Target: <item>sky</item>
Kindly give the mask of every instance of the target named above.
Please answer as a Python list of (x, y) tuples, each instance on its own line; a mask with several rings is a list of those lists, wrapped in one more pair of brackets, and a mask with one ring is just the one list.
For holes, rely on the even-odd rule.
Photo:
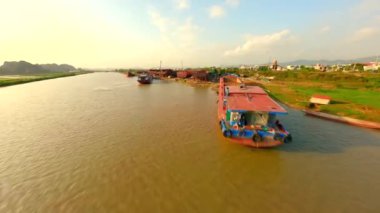
[(181, 67), (182, 62), (185, 67), (222, 66), (268, 63), (274, 59), (283, 62), (301, 59), (349, 59), (380, 55), (380, 0), (210, 0), (31, 0), (0, 0), (0, 62), (24, 60), (33, 63), (65, 63), (84, 68), (149, 68), (158, 67), (161, 60), (164, 67)]

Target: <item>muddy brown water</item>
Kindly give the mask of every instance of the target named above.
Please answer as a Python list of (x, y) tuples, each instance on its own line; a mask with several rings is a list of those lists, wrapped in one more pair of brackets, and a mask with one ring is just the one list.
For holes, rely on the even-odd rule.
[(13, 86), (0, 89), (0, 212), (378, 212), (380, 208), (379, 196), (380, 190), (380, 132), (355, 127), (304, 116), (301, 112), (289, 109), (289, 115), (282, 119), (283, 123), (293, 134), (293, 142), (278, 148), (266, 150), (257, 150), (233, 144), (222, 137), (217, 124), (216, 93), (208, 88), (197, 88), (174, 82), (156, 81), (151, 85), (139, 86), (134, 78), (129, 78), (117, 73), (96, 73)]

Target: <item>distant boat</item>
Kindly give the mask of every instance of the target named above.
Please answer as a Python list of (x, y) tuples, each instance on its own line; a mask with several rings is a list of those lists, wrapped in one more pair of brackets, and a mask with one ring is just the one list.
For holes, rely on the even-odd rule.
[(287, 111), (272, 99), (269, 96), (262, 88), (255, 86), (245, 86), (239, 77), (232, 75), (221, 77), (219, 88), (218, 117), (221, 130), (224, 136), (237, 143), (257, 148), (266, 148), (279, 146), (290, 141), (292, 139), (290, 134), (276, 118), (277, 115), (287, 114)]
[(127, 72), (126, 75), (128, 77), (134, 77), (135, 75), (135, 74), (131, 72)]
[(329, 114), (310, 110), (304, 110), (305, 114), (308, 115), (317, 117), (333, 121), (344, 123), (356, 126), (367, 128), (376, 129), (380, 130), (380, 123), (379, 123), (368, 121), (361, 120), (347, 117), (343, 117)]
[(137, 81), (141, 84), (151, 84), (153, 80), (153, 76), (147, 73), (141, 73), (143, 74), (139, 74), (138, 77)]

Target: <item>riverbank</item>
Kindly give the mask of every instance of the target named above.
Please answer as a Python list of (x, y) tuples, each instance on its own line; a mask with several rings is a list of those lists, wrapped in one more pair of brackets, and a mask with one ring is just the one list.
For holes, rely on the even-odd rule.
[(219, 84), (217, 83), (207, 81), (203, 81), (189, 78), (188, 79), (174, 78), (165, 78), (165, 80), (168, 80), (177, 82), (189, 85), (195, 87), (214, 87), (214, 86)]
[(29, 76), (23, 75), (6, 75), (0, 76), (0, 87), (10, 86), (20, 84), (28, 83), (32, 82), (45, 80), (58, 78), (74, 76), (84, 74), (91, 73), (87, 71), (77, 71), (79, 72), (51, 73), (47, 74), (27, 75)]
[[(331, 104), (320, 106), (315, 109), (317, 111), (339, 116), (343, 116), (367, 121), (380, 122), (380, 75), (377, 73), (348, 73), (350, 74), (336, 73), (332, 74), (328, 73), (312, 73), (290, 74), (282, 72), (280, 73), (266, 73), (267, 76), (242, 78), (247, 85), (253, 85), (260, 86), (266, 89), (271, 96), (290, 107), (301, 110), (307, 108), (311, 96), (315, 94), (329, 95), (333, 99)], [(175, 79), (176, 81), (188, 84), (192, 86), (210, 87), (217, 92), (218, 87), (218, 83), (206, 82), (198, 81), (190, 79)], [(275, 78), (271, 81), (268, 80), (268, 76)]]
[[(272, 97), (293, 108), (302, 110), (308, 107), (310, 96), (317, 94), (328, 95), (333, 99), (330, 105), (321, 106), (313, 110), (339, 116), (344, 116), (369, 121), (380, 122), (380, 101), (379, 97), (380, 91), (380, 73), (357, 72), (349, 73), (338, 72), (330, 73), (303, 71), (292, 71), (280, 72), (268, 71), (264, 72), (253, 72), (249, 73), (248, 77), (242, 78), (247, 85), (254, 85), (264, 87)], [(198, 80), (190, 78), (186, 79), (176, 78), (163, 78), (166, 80), (174, 81), (192, 86), (201, 87), (209, 87), (215, 91), (218, 89), (218, 83)]]
[(380, 122), (380, 101), (379, 97), (380, 91), (380, 75), (377, 73), (336, 73), (332, 74), (328, 73), (312, 73), (290, 74), (284, 73), (270, 73), (274, 80), (268, 82), (267, 78), (246, 78), (245, 81), (249, 84), (253, 83), (260, 84), (275, 98), (288, 105), (294, 108), (300, 109), (304, 109), (308, 106), (310, 97), (314, 94), (320, 94), (332, 97), (332, 104), (320, 106), (314, 110), (340, 116), (344, 116), (369, 121)]

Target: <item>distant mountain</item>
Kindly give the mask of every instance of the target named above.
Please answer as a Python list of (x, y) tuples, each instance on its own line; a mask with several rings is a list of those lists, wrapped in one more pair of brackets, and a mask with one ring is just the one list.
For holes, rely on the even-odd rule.
[[(373, 62), (377, 60), (377, 56), (372, 56), (374, 57), (369, 57), (361, 58), (346, 60), (299, 60), (288, 62), (281, 63), (279, 64), (286, 65), (310, 65), (321, 64), (325, 65), (344, 64), (358, 63), (369, 62)], [(379, 59), (380, 61), (380, 58)]]
[(76, 70), (76, 68), (70, 65), (64, 64), (60, 65), (54, 64), (32, 64), (28, 62), (24, 61), (20, 61), (18, 62), (4, 62), (4, 63), (0, 68), (0, 75), (17, 75), (38, 74), (42, 74), (52, 72), (66, 72)]
[(76, 70), (76, 68), (70, 65), (66, 64), (56, 65), (58, 64), (41, 64), (40, 66), (44, 69), (49, 71), (56, 72), (64, 72)]

